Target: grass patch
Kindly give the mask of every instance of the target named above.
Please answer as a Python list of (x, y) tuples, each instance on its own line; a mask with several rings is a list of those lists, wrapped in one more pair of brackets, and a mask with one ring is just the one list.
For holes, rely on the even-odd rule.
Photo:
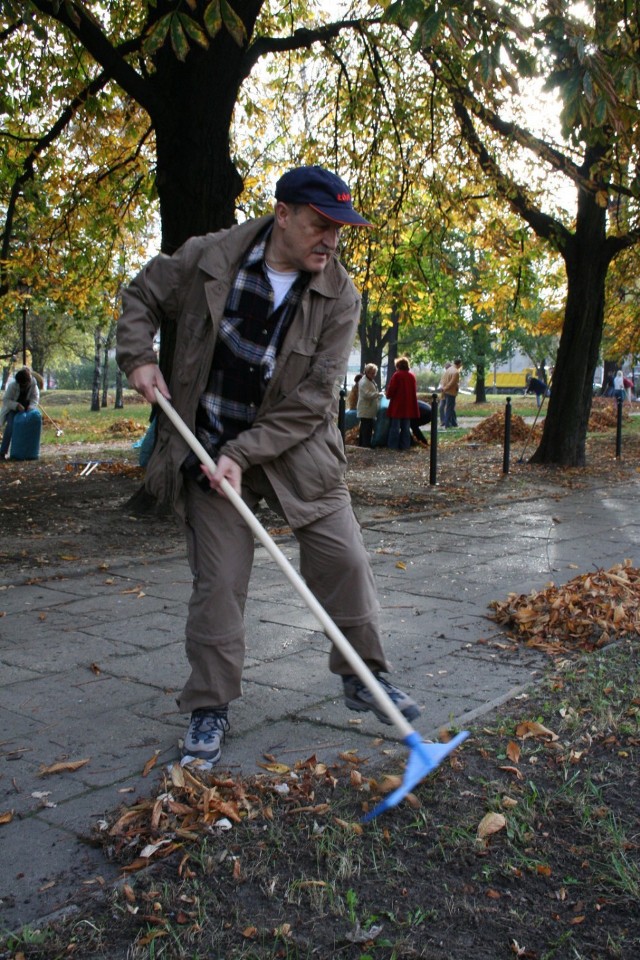
[[(380, 790), (382, 773), (354, 760), (327, 770), (313, 758), (292, 771), (225, 784), (231, 796), (247, 798), (242, 817), (224, 832), (195, 825), (180, 832), (159, 814), (168, 802), (183, 803), (176, 785), (161, 784), (147, 807), (156, 811), (155, 828), (143, 818), (111, 836), (102, 834), (105, 851), (123, 864), (123, 881), (102, 904), (42, 931), (29, 930), (3, 940), (0, 956), (48, 959), (70, 956), (138, 960), (165, 958), (263, 960), (342, 957), (348, 960), (398, 960), (412, 957), (489, 960), (512, 957), (632, 960), (640, 954), (640, 830), (638, 822), (638, 747), (640, 743), (640, 690), (636, 643), (627, 639), (607, 649), (555, 667), (544, 682), (524, 697), (484, 719), (463, 747), (416, 790), (415, 798), (362, 828), (359, 817)], [(153, 835), (176, 845), (170, 855), (135, 871), (140, 851)], [(493, 828), (481, 837), (480, 824), (490, 822)]]
[[(149, 423), (150, 405), (134, 391), (128, 390), (124, 391), (124, 408), (116, 409), (113, 405), (113, 398), (109, 397), (107, 406), (97, 411), (91, 411), (91, 395), (89, 391), (55, 391), (41, 393), (42, 431), (42, 443), (55, 445), (89, 443), (110, 443), (118, 441), (135, 440), (144, 434)], [(62, 429), (62, 435), (57, 434)]]

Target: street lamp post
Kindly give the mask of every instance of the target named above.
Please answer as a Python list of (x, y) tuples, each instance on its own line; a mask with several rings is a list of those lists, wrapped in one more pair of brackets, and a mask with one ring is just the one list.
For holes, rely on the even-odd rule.
[(27, 316), (27, 305), (25, 300), (22, 307), (22, 344), (23, 366), (26, 366), (27, 361), (26, 338)]
[(22, 352), (23, 366), (27, 366), (27, 326), (28, 304), (30, 296), (30, 289), (28, 284), (20, 281), (19, 286), (19, 290), (22, 296)]

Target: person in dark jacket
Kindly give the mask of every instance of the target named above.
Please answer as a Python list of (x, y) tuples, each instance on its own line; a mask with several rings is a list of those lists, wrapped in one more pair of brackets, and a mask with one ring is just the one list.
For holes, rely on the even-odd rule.
[(417, 397), (417, 384), (415, 376), (410, 370), (409, 361), (405, 356), (395, 360), (395, 371), (386, 389), (386, 397), (390, 401), (387, 413), (390, 420), (388, 443), (389, 448), (399, 450), (408, 450), (411, 445), (411, 421), (419, 418), (420, 414)]
[(424, 446), (428, 446), (428, 442), (420, 429), (421, 426), (430, 425), (432, 417), (432, 408), (430, 404), (426, 402), (418, 400), (419, 418), (411, 420), (411, 425), (412, 443), (418, 444)]
[(526, 385), (525, 394), (535, 393), (537, 405), (540, 409), (544, 398), (550, 396), (550, 391), (548, 385), (540, 379), (532, 376), (528, 374), (526, 377)]

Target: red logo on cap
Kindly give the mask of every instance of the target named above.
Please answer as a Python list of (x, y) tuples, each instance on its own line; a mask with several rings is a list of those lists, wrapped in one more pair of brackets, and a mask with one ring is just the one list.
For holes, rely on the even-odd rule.
[(337, 194), (336, 199), (340, 202), (349, 202), (351, 201), (351, 197), (350, 193), (340, 193), (342, 194)]

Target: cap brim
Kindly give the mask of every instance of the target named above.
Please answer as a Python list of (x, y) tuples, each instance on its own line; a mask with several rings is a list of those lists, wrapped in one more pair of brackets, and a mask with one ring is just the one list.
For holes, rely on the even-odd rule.
[(320, 206), (316, 204), (308, 204), (312, 209), (333, 222), (343, 225), (347, 225), (367, 227), (374, 226), (352, 208), (343, 207), (335, 208), (324, 205)]

